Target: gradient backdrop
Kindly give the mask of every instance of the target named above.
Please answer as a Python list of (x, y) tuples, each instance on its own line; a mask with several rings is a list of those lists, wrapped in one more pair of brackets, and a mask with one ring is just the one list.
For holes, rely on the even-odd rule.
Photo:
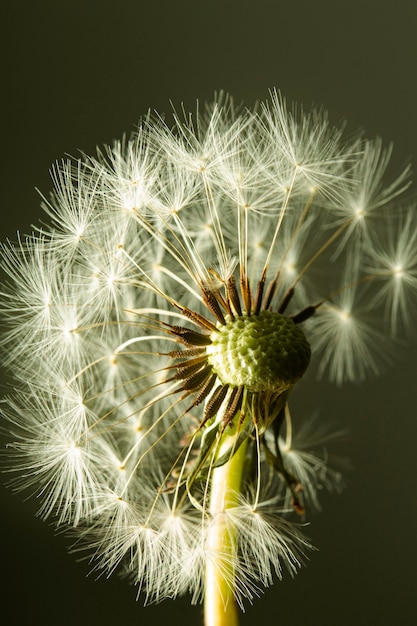
[[(417, 4), (412, 0), (285, 0), (185, 0), (57, 0), (7, 1), (1, 8), (2, 117), (2, 175), (1, 236), (14, 238), (16, 228), (26, 232), (41, 214), (35, 186), (47, 193), (50, 188), (48, 170), (52, 162), (67, 153), (92, 152), (97, 144), (108, 142), (131, 130), (148, 107), (168, 112), (170, 99), (176, 103), (210, 99), (215, 90), (225, 89), (248, 105), (267, 96), (268, 88), (278, 87), (288, 99), (326, 106), (334, 123), (346, 117), (350, 131), (363, 126), (371, 137), (377, 134), (395, 143), (393, 166), (395, 172), (411, 157), (417, 167)], [(319, 551), (311, 555), (311, 563), (293, 580), (288, 577), (267, 591), (244, 615), (241, 624), (309, 624), (325, 626), (366, 626), (417, 623), (414, 597), (416, 590), (416, 344), (408, 344), (390, 370), (373, 382), (338, 389), (323, 383), (308, 382), (297, 388), (294, 411), (307, 416), (319, 408), (322, 417), (350, 427), (351, 437), (342, 447), (354, 466), (347, 476), (348, 486), (343, 495), (323, 497), (324, 512), (313, 518), (308, 533)], [(190, 607), (186, 599), (145, 608), (135, 600), (135, 590), (116, 578), (96, 581), (88, 575), (89, 563), (78, 563), (66, 551), (67, 540), (34, 516), (36, 503), (1, 487), (1, 532), (0, 536), (2, 613), (11, 611), (6, 624), (45, 626), (112, 626), (116, 624), (199, 625), (201, 607)]]

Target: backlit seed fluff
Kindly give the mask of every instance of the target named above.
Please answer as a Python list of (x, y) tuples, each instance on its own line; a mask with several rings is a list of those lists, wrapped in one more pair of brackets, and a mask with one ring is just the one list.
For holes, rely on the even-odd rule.
[[(303, 375), (327, 377), (337, 383), (360, 380), (378, 372), (398, 334), (412, 328), (417, 292), (416, 204), (397, 199), (410, 185), (409, 168), (389, 178), (391, 148), (361, 135), (344, 138), (343, 129), (333, 127), (325, 112), (288, 106), (276, 91), (269, 101), (251, 111), (235, 107), (231, 99), (222, 95), (195, 113), (174, 114), (172, 126), (159, 116), (147, 115), (130, 138), (99, 150), (95, 156), (59, 162), (52, 169), (54, 191), (42, 201), (49, 225), (2, 247), (2, 267), (8, 278), (1, 290), (4, 331), (2, 341), (3, 363), (15, 380), (15, 389), (2, 403), (3, 428), (9, 433), (8, 462), (17, 488), (28, 489), (39, 498), (41, 515), (78, 534), (77, 546), (92, 552), (98, 571), (123, 571), (149, 602), (189, 592), (194, 602), (203, 596), (207, 567), (217, 568), (240, 602), (251, 598), (285, 571), (296, 572), (310, 546), (299, 527), (304, 515), (318, 507), (319, 488), (339, 489), (340, 474), (327, 466), (323, 443), (311, 450), (307, 439), (300, 449), (289, 409), (291, 394)], [(245, 456), (242, 480), (231, 500), (214, 508), (212, 496), (214, 476), (238, 454)], [(215, 541), (219, 527), (232, 538), (226, 552)]]

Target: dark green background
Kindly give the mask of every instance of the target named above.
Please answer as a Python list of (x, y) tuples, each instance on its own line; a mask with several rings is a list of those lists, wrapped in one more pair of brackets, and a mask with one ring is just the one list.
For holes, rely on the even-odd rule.
[[(215, 90), (224, 89), (249, 105), (267, 96), (268, 88), (278, 87), (288, 99), (326, 106), (334, 123), (346, 117), (349, 129), (364, 127), (371, 137), (378, 134), (395, 143), (394, 170), (417, 154), (417, 92), (416, 88), (417, 36), (417, 4), (411, 0), (287, 1), (274, 0), (174, 1), (93, 0), (7, 2), (1, 8), (2, 38), (2, 198), (1, 215), (3, 236), (13, 237), (17, 228), (25, 232), (41, 216), (36, 188), (49, 192), (48, 167), (65, 153), (92, 152), (97, 144), (110, 142), (132, 128), (148, 107), (168, 112), (170, 98), (176, 103), (210, 99)], [(397, 362), (378, 380), (338, 389), (326, 384), (305, 383), (294, 400), (297, 413), (308, 415), (319, 407), (323, 417), (350, 426), (352, 437), (343, 447), (355, 466), (348, 476), (348, 488), (342, 496), (324, 497), (324, 513), (314, 517), (308, 532), (319, 551), (312, 554), (310, 564), (295, 579), (276, 584), (246, 612), (241, 624), (319, 624), (323, 626), (365, 626), (415, 623), (416, 578), (416, 344), (406, 345)], [(186, 599), (145, 608), (135, 600), (135, 590), (117, 579), (95, 581), (87, 576), (89, 566), (66, 554), (66, 539), (54, 536), (53, 528), (33, 516), (37, 504), (2, 488), (0, 550), (2, 566), (2, 612), (11, 611), (7, 624), (53, 626), (136, 624), (200, 624), (200, 608), (190, 608)]]

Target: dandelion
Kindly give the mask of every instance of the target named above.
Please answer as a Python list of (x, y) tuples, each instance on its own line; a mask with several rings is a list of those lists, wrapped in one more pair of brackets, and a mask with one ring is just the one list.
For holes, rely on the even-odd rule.
[(220, 94), (213, 104), (193, 114), (175, 114), (172, 127), (159, 116), (146, 115), (132, 137), (81, 158), (56, 164), (52, 171), (54, 192), (42, 202), (50, 223), (15, 243), (2, 245), (2, 268), (10, 278), (2, 290), (2, 310), (6, 328), (2, 342), (4, 363), (16, 381), (16, 391), (2, 401), (15, 488), (32, 490), (41, 502), (40, 514), (76, 534), (76, 548), (91, 553), (98, 573), (123, 572), (149, 603), (189, 592), (192, 602), (205, 601), (206, 626), (237, 625), (238, 611), (287, 570), (291, 576), (301, 567), (311, 547), (301, 528), (306, 513), (319, 507), (319, 489), (340, 490), (341, 474), (328, 466), (326, 446), (314, 431), (310, 442), (297, 435), (289, 407), (291, 394), (304, 375), (327, 377), (339, 384), (376, 374), (402, 328), (413, 326), (409, 310), (417, 294), (416, 206), (395, 203), (409, 185), (409, 168), (385, 183), (391, 149), (361, 136), (345, 140), (342, 129), (332, 127), (324, 111), (291, 109), (277, 92), (254, 112), (235, 107), (232, 100)]

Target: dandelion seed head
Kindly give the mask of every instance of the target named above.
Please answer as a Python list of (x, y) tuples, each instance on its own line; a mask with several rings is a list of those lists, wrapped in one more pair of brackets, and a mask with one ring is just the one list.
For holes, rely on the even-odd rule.
[(379, 373), (400, 330), (413, 328), (417, 289), (417, 232), (415, 203), (396, 204), (409, 185), (409, 167), (390, 179), (388, 169), (392, 148), (377, 140), (344, 137), (344, 128), (332, 126), (325, 111), (290, 105), (276, 91), (253, 111), (235, 106), (231, 98), (220, 92), (213, 103), (190, 113), (174, 111), (172, 124), (148, 113), (133, 134), (90, 155), (57, 163), (51, 170), (54, 191), (41, 202), (50, 223), (1, 247), (1, 266), (8, 278), (1, 290), (1, 311), (6, 329), (1, 339), (4, 364), (17, 383), (1, 407), (10, 437), (9, 454), (14, 487), (34, 492), (40, 503), (40, 515), (70, 528), (79, 548), (91, 554), (97, 571), (108, 575), (117, 571), (127, 576), (147, 603), (189, 592), (192, 602), (201, 601), (213, 575), (242, 606), (283, 575), (297, 572), (311, 547), (298, 523), (319, 507), (321, 490), (338, 491), (343, 483), (339, 470), (332, 469), (326, 442), (316, 446), (317, 422), (302, 439), (288, 409), (301, 377), (325, 377), (339, 384)]

